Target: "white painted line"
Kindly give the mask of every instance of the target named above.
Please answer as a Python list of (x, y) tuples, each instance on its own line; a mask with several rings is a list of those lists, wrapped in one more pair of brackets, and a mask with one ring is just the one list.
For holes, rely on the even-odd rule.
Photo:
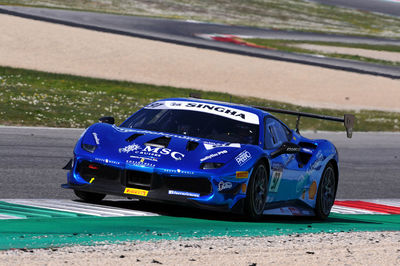
[(347, 214), (381, 214), (383, 213), (376, 212), (360, 209), (348, 207), (334, 205), (331, 210), (332, 213)]
[(0, 214), (0, 220), (9, 219), (25, 219), (22, 217), (20, 217), (8, 215)]
[(379, 204), (390, 206), (396, 207), (400, 207), (400, 199), (377, 199), (373, 200), (368, 200), (368, 202)]
[(86, 130), (83, 128), (72, 128), (54, 127), (50, 127), (36, 126), (38, 127), (30, 126), (6, 126), (0, 125), (0, 129), (31, 129), (48, 130), (70, 130), (81, 131)]

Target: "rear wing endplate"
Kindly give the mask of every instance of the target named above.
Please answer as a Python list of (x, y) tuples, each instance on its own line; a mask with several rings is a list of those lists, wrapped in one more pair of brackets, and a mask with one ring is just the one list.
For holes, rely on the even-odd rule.
[(352, 137), (353, 129), (355, 121), (355, 116), (351, 114), (345, 114), (343, 118), (316, 114), (301, 112), (294, 111), (269, 107), (256, 106), (252, 106), (252, 107), (269, 112), (279, 113), (298, 116), (297, 117), (296, 126), (296, 132), (299, 133), (299, 128), (300, 118), (302, 117), (306, 117), (318, 119), (338, 122), (342, 122), (343, 123), (346, 130), (347, 135), (348, 139)]

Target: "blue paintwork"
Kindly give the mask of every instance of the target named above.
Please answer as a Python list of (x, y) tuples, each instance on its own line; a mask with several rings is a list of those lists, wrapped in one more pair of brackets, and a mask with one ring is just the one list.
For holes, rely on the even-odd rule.
[[(315, 208), (316, 196), (309, 198), (309, 187), (314, 181), (318, 186), (323, 171), (328, 162), (333, 161), (337, 166), (338, 160), (338, 154), (333, 144), (326, 140), (311, 140), (303, 137), (292, 130), (290, 141), (294, 143), (306, 142), (315, 144), (316, 149), (302, 148), (301, 153), (312, 155), (307, 163), (299, 167), (298, 154), (284, 154), (272, 159), (270, 155), (273, 150), (264, 150), (264, 118), (272, 115), (264, 111), (251, 107), (227, 103), (192, 99), (175, 98), (160, 101), (185, 101), (214, 104), (246, 111), (258, 115), (260, 123), (258, 145), (236, 145), (217, 147), (207, 150), (205, 145), (221, 145), (226, 143), (214, 140), (195, 138), (189, 136), (124, 128), (109, 124), (97, 123), (89, 127), (78, 141), (74, 150), (74, 163), (73, 168), (68, 174), (68, 188), (75, 188), (95, 186), (96, 182), (90, 184), (78, 175), (76, 167), (78, 161), (85, 160), (121, 169), (127, 169), (189, 178), (207, 177), (212, 183), (212, 193), (201, 197), (185, 197), (207, 206), (228, 206), (229, 210), (241, 199), (246, 198), (246, 193), (236, 188), (244, 183), (248, 184), (250, 178), (236, 178), (236, 171), (248, 171), (250, 177), (255, 165), (263, 158), (268, 162), (269, 176), (269, 188), (273, 179), (275, 172), (282, 172), (279, 186), (269, 190), (267, 200), (266, 209), (272, 204), (276, 203), (280, 206), (289, 207), (295, 202), (301, 202), (311, 210)], [(170, 136), (171, 140), (167, 148), (146, 147), (144, 143), (161, 136)], [(208, 170), (200, 169), (200, 162), (211, 162), (226, 163), (221, 168)], [(252, 157), (240, 166), (234, 158), (246, 150)], [(221, 182), (231, 182), (226, 190), (236, 191), (236, 193), (223, 193), (218, 191)], [(97, 146), (93, 154), (81, 148), (81, 142)], [(186, 144), (190, 140), (200, 143), (194, 151), (186, 151)], [(128, 143), (126, 139), (135, 133), (145, 134)], [(109, 193), (130, 197), (133, 195), (123, 195), (123, 186), (118, 194), (114, 192)], [(201, 161), (205, 157), (220, 153), (220, 155)], [(158, 198), (157, 194), (152, 195), (152, 191), (149, 191), (149, 198)], [(142, 157), (146, 158), (143, 163), (139, 161)], [(165, 199), (169, 195), (164, 195), (161, 199)], [(302, 213), (300, 209), (300, 214), (307, 215), (307, 212)], [(108, 192), (103, 190), (98, 192)]]

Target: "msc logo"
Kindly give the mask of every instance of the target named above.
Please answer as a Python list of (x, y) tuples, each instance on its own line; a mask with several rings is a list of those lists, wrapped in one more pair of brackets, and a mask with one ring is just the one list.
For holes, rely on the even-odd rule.
[(161, 157), (161, 155), (169, 155), (174, 159), (178, 161), (182, 159), (185, 155), (184, 154), (179, 152), (173, 151), (170, 149), (147, 145), (144, 148), (138, 144), (135, 143), (118, 149), (119, 153), (129, 153), (134, 152), (135, 154), (142, 155), (146, 155), (158, 157)]
[(136, 195), (146, 197), (148, 195), (148, 191), (146, 190), (137, 189), (133, 188), (125, 188), (124, 194), (125, 192), (125, 194), (129, 194)]

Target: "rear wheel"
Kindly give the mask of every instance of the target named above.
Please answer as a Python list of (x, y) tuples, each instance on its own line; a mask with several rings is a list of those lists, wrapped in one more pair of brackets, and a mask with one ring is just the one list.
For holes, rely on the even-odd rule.
[(336, 179), (335, 172), (333, 166), (329, 163), (324, 170), (320, 182), (316, 202), (315, 214), (317, 218), (324, 220), (329, 216), (331, 209), (334, 203), (336, 191)]
[(263, 213), (267, 196), (267, 191), (268, 177), (266, 168), (264, 164), (258, 164), (254, 169), (252, 174), (248, 185), (246, 198), (245, 203), (245, 212), (250, 219), (256, 219), (260, 218)]
[(103, 194), (91, 192), (82, 191), (74, 190), (75, 195), (77, 196), (84, 201), (92, 203), (96, 203), (100, 202), (105, 198), (106, 194)]

